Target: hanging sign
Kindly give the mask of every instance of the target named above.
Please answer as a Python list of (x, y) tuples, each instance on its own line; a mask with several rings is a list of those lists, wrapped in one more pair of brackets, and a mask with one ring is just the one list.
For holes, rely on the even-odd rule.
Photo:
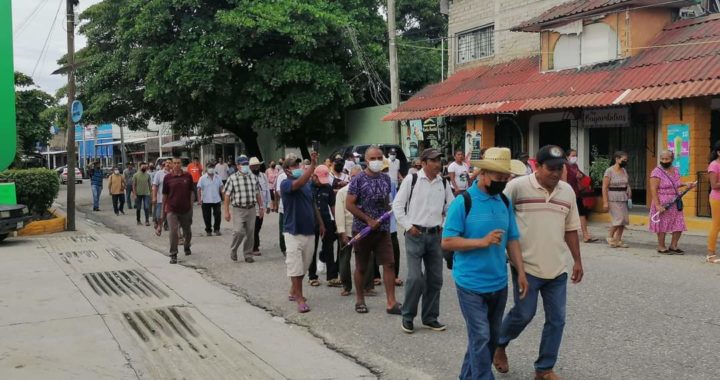
[(690, 175), (689, 166), (689, 125), (685, 124), (668, 125), (667, 144), (668, 149), (674, 153), (674, 157), (673, 166), (677, 167), (681, 177)]
[(439, 137), (439, 130), (438, 125), (436, 119), (428, 119), (423, 122), (423, 132), (425, 139), (425, 147), (438, 149), (440, 148)]
[(626, 127), (630, 127), (630, 119), (629, 108), (625, 107), (620, 108), (592, 109), (583, 111), (583, 125), (587, 128), (605, 128)]
[(74, 123), (78, 123), (82, 118), (83, 112), (83, 107), (82, 103), (78, 100), (76, 100), (72, 102), (71, 109), (71, 116), (72, 120)]

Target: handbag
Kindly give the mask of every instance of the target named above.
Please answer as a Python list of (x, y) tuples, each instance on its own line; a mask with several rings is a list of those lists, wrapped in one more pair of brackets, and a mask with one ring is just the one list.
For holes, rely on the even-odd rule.
[(672, 178), (669, 177), (665, 171), (666, 170), (660, 170), (673, 185), (673, 188), (676, 194), (676, 197), (675, 204), (678, 211), (682, 211), (684, 207), (684, 205), (681, 197), (678, 191), (678, 188)]

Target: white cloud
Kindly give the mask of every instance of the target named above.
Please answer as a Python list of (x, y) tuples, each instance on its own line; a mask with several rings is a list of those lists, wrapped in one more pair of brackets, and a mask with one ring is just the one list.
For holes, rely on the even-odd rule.
[[(65, 76), (49, 74), (58, 68), (57, 61), (67, 52), (66, 37), (66, 0), (12, 0), (14, 43), (14, 60), (15, 70), (31, 75), (37, 64), (33, 78), (38, 86), (49, 93), (53, 93), (65, 84), (67, 80)], [(103, 0), (81, 0), (76, 10), (76, 16), (90, 6), (98, 3)], [(77, 50), (85, 46), (86, 40), (78, 34), (76, 29), (75, 45)], [(42, 48), (49, 34), (46, 51), (40, 60)], [(57, 18), (54, 24), (52, 23), (57, 13)]]

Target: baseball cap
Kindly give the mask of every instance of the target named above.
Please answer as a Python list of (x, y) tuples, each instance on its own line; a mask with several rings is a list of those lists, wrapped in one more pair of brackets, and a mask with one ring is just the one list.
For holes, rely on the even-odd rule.
[(315, 168), (314, 173), (318, 178), (319, 182), (322, 184), (329, 184), (330, 182), (330, 175), (328, 167), (324, 165), (320, 165)]
[(550, 166), (554, 166), (561, 165), (566, 163), (565, 155), (563, 149), (558, 146), (554, 145), (547, 145), (539, 149), (536, 155), (536, 159), (537, 163), (541, 165), (546, 164)]
[(360, 156), (362, 155), (357, 152), (353, 152), (353, 156), (356, 157), (362, 157)]
[(236, 163), (240, 165), (248, 165), (249, 163), (249, 161), (247, 157), (245, 156), (241, 156), (237, 158)]
[(283, 163), (283, 168), (288, 168), (294, 166), (303, 161), (294, 153), (291, 153), (287, 154)]
[(421, 161), (425, 161), (429, 159), (435, 159), (442, 155), (442, 153), (438, 150), (434, 148), (427, 148), (421, 153), (420, 158)]
[(396, 154), (397, 152), (396, 148), (392, 148), (389, 150), (389, 154)]

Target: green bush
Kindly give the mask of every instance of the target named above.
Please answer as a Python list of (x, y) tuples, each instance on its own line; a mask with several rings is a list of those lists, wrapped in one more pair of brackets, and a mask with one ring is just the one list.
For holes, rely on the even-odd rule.
[(591, 150), (592, 161), (589, 172), (590, 171), (589, 175), (591, 176), (594, 188), (601, 188), (605, 172), (610, 165), (611, 161), (608, 157), (599, 154), (597, 146), (593, 146)]
[(50, 207), (57, 196), (59, 191), (59, 182), (57, 174), (53, 170), (42, 168), (36, 168), (34, 169), (16, 169), (0, 172), (0, 181), (14, 182), (16, 186), (17, 198), (18, 203), (26, 205), (32, 213), (38, 216), (44, 215)]

